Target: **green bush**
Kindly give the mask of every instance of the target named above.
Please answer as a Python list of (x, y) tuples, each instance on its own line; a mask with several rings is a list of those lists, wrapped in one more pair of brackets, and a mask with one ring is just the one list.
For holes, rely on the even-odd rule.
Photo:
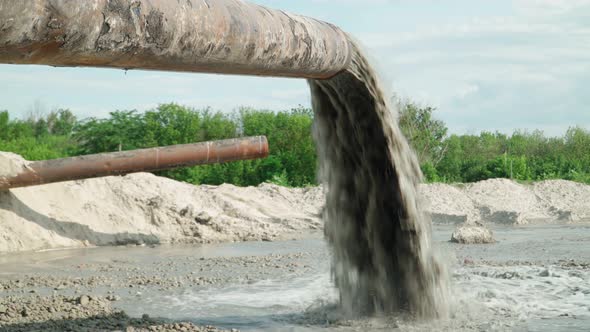
[[(78, 120), (70, 110), (62, 109), (51, 112), (46, 116), (23, 120), (10, 118), (8, 111), (0, 111), (0, 150), (18, 153), (30, 160), (48, 159), (79, 155), (247, 136), (266, 135), (269, 141), (270, 153), (269, 158), (162, 171), (156, 174), (195, 184), (212, 184), (231, 183), (242, 186), (255, 185), (265, 182), (298, 187), (316, 184), (317, 155), (311, 133), (313, 114), (311, 109), (299, 108), (280, 112), (242, 108), (232, 113), (217, 112), (208, 108), (196, 109), (170, 103), (142, 113), (134, 110), (121, 110), (110, 113), (108, 117)], [(590, 184), (590, 131), (580, 127), (572, 127), (561, 137), (547, 137), (540, 131), (516, 131), (511, 135), (494, 132), (483, 132), (477, 135), (447, 135), (447, 126), (434, 116), (435, 109), (410, 103), (399, 103), (400, 109), (399, 125), (418, 154), (425, 180), (429, 182), (472, 182), (492, 178), (512, 178), (519, 181), (529, 181), (549, 179), (566, 179)]]

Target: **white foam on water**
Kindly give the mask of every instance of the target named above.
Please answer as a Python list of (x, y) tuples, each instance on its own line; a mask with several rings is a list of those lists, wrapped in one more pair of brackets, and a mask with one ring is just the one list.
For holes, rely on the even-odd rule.
[(453, 276), (452, 314), (451, 319), (419, 322), (411, 318), (397, 317), (386, 317), (380, 321), (376, 320), (340, 321), (333, 304), (337, 303), (338, 293), (331, 281), (328, 273), (318, 273), (300, 277), (264, 280), (249, 284), (230, 285), (225, 287), (186, 291), (161, 297), (146, 297), (143, 303), (152, 309), (150, 315), (155, 311), (168, 318), (177, 319), (187, 319), (229, 328), (234, 327), (244, 330), (299, 331), (379, 331), (397, 326), (403, 331), (433, 331), (526, 330), (545, 331), (550, 331), (560, 324), (576, 324), (587, 327), (590, 322), (590, 270), (586, 268), (553, 265), (549, 266), (501, 266), (476, 265), (456, 267)]
[(166, 318), (196, 320), (200, 322), (211, 323), (228, 327), (236, 326), (241, 328), (254, 327), (269, 327), (279, 321), (289, 320), (290, 316), (300, 314), (315, 303), (332, 303), (337, 301), (337, 292), (330, 280), (329, 274), (325, 273), (292, 278), (264, 280), (249, 284), (230, 285), (226, 287), (197, 290), (188, 290), (179, 294), (173, 294), (156, 298), (145, 298), (144, 305), (153, 308), (158, 307), (164, 309)]
[(561, 319), (565, 318), (586, 320), (590, 318), (590, 270), (582, 268), (575, 268), (552, 265), (547, 267), (539, 266), (484, 266), (462, 267), (456, 270), (453, 277), (455, 288), (455, 318), (461, 320), (466, 318), (502, 322), (502, 326), (511, 325), (515, 326), (526, 325), (531, 321), (542, 319), (547, 320)]
[(311, 304), (318, 298), (324, 298), (332, 301), (335, 297), (335, 291), (330, 282), (328, 275), (313, 275), (309, 276), (296, 278), (285, 280), (265, 280), (246, 285), (239, 285), (226, 288), (206, 290), (195, 293), (190, 293), (183, 295), (180, 299), (181, 304), (203, 304), (207, 307), (221, 307), (229, 305), (261, 309), (282, 307), (287, 308), (291, 311), (304, 309)]

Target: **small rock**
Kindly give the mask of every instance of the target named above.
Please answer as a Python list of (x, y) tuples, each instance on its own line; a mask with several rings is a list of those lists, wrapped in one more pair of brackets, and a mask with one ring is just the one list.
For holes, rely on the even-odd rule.
[(90, 301), (90, 297), (86, 295), (82, 295), (79, 299), (79, 304), (83, 306), (84, 306), (88, 305)]
[(459, 243), (464, 244), (487, 244), (496, 242), (493, 236), (492, 231), (484, 227), (480, 226), (461, 226), (456, 229), (453, 233), (451, 238), (451, 242)]
[(4, 305), (0, 305), (0, 314), (3, 314), (7, 312), (8, 311), (8, 307)]
[(110, 301), (116, 301), (120, 300), (120, 297), (116, 295), (110, 295), (106, 296), (106, 299)]
[(204, 212), (200, 212), (197, 216), (194, 217), (195, 222), (200, 223), (198, 224), (206, 225), (210, 223), (212, 218), (208, 213), (203, 211)]
[(540, 277), (548, 277), (550, 274), (548, 269), (544, 269), (546, 270), (541, 271), (539, 274)]

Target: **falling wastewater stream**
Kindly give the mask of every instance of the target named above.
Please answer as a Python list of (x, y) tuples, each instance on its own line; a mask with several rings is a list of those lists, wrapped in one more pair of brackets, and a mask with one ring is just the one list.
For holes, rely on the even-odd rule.
[(446, 315), (448, 280), (445, 267), (434, 257), (431, 247), (430, 221), (418, 202), (417, 186), (421, 180), (421, 172), (415, 155), (399, 128), (394, 115), (383, 93), (376, 74), (356, 44), (351, 42), (353, 52), (351, 64), (348, 69), (327, 80), (310, 80), (313, 108), (315, 112), (314, 132), (320, 163), (319, 178), (326, 186), (326, 205), (323, 212), (325, 223), (325, 235), (332, 252), (332, 275), (339, 292), (340, 306), (347, 315), (363, 315), (406, 311), (419, 317), (438, 317)]

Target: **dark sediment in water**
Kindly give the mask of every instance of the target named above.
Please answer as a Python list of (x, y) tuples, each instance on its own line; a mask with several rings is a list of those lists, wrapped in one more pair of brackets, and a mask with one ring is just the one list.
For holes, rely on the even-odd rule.
[(354, 46), (355, 50), (350, 68), (327, 80), (310, 80), (313, 107), (315, 112), (314, 134), (318, 148), (320, 164), (319, 178), (327, 186), (327, 200), (324, 212), (325, 234), (333, 255), (332, 269), (334, 281), (340, 293), (340, 303), (346, 314), (355, 315), (387, 313), (405, 311), (420, 317), (437, 317), (445, 314), (446, 308), (445, 302), (446, 280), (445, 271), (433, 256), (430, 237), (430, 221), (420, 208), (417, 193), (417, 186), (421, 180), (421, 173), (416, 157), (401, 132), (380, 87), (376, 76), (362, 53)]

